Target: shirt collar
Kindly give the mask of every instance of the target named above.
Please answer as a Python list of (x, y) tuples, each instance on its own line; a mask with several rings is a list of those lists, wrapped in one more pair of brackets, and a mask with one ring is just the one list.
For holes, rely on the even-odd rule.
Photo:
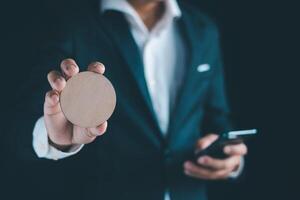
[[(101, 13), (103, 13), (108, 10), (115, 10), (124, 13), (127, 19), (132, 26), (135, 26), (141, 28), (143, 32), (148, 32), (148, 31), (138, 14), (134, 9), (127, 1), (128, 0), (101, 0)], [(166, 9), (161, 21), (167, 23), (173, 19), (181, 17), (181, 11), (178, 4), (176, 0), (164, 0), (165, 2)], [(166, 23), (160, 23), (159, 21), (158, 26), (162, 26)]]

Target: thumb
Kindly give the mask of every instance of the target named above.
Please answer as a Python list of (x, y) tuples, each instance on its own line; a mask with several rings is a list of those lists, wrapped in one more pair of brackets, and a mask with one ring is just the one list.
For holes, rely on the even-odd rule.
[(44, 115), (45, 123), (48, 135), (51, 140), (52, 141), (57, 144), (62, 145), (69, 145), (71, 144), (72, 136), (72, 127), (62, 112), (59, 100), (59, 94), (57, 91), (53, 90), (48, 92), (47, 93), (45, 98), (44, 109)]
[(202, 150), (206, 148), (216, 140), (217, 140), (219, 136), (216, 134), (211, 133), (209, 134), (208, 134), (203, 137), (197, 141), (196, 146), (196, 150), (198, 151)]
[(60, 111), (61, 113), (61, 108), (59, 102), (59, 93), (57, 91), (53, 90), (52, 90), (48, 92), (47, 92), (45, 97), (44, 108), (44, 114), (47, 115), (54, 115), (59, 113)]

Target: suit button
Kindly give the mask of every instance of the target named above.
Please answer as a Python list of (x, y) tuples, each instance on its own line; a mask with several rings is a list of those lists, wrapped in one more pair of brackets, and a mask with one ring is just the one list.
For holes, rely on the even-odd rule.
[(170, 149), (166, 148), (164, 151), (164, 158), (167, 163), (169, 163), (171, 160), (171, 153)]
[(170, 155), (170, 149), (166, 148), (164, 151), (164, 156), (167, 157)]

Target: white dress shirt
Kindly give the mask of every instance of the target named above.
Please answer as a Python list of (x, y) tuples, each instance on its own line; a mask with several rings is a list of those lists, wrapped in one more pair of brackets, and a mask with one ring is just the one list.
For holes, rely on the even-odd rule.
[[(154, 110), (157, 118), (159, 126), (163, 134), (167, 133), (170, 112), (174, 104), (174, 100), (179, 86), (182, 82), (186, 58), (184, 46), (184, 42), (183, 42), (176, 24), (176, 20), (181, 17), (181, 12), (176, 0), (165, 0), (165, 11), (163, 15), (156, 25), (149, 31), (138, 14), (130, 4), (125, 0), (101, 0), (101, 11), (102, 13), (108, 10), (115, 10), (123, 13), (129, 24), (131, 32), (142, 56), (144, 67), (144, 74)], [(36, 123), (33, 133), (33, 146), (37, 156), (55, 160), (64, 158), (76, 154), (83, 146), (78, 147), (67, 152), (62, 152), (49, 145), (48, 138), (43, 118), (42, 116)], [(232, 176), (237, 176), (243, 167), (241, 165), (240, 169), (233, 173)], [(168, 193), (166, 192), (165, 200), (170, 199)]]

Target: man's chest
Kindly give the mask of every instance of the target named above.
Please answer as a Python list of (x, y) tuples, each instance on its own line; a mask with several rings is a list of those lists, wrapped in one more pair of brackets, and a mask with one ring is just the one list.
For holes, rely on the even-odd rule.
[[(131, 105), (136, 108), (143, 106), (153, 109), (153, 101), (160, 99), (164, 101), (168, 100), (169, 104), (175, 105), (177, 100), (184, 99), (183, 104), (187, 107), (191, 107), (196, 103), (201, 104), (205, 97), (208, 86), (212, 76), (214, 57), (213, 53), (207, 43), (210, 41), (204, 41), (199, 49), (191, 50), (186, 38), (179, 32), (167, 40), (154, 40), (145, 45), (143, 49), (139, 48), (139, 44), (133, 36), (130, 30), (124, 31), (122, 27), (118, 27), (120, 31), (111, 29), (116, 27), (111, 27), (110, 31), (105, 30), (90, 32), (87, 31), (76, 36), (74, 40), (74, 57), (82, 68), (81, 70), (85, 70), (84, 66), (93, 61), (100, 61), (106, 66), (106, 70), (105, 74), (112, 82), (116, 90), (119, 104), (124, 104), (127, 108)], [(201, 65), (205, 65), (209, 67), (204, 70), (197, 70)], [(186, 99), (187, 94), (191, 96)], [(193, 41), (197, 43), (202, 41)]]

